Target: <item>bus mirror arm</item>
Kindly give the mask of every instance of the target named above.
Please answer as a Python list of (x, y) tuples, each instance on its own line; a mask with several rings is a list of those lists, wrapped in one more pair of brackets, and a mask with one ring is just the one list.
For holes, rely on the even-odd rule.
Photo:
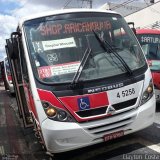
[(14, 59), (13, 46), (12, 41), (11, 43), (11, 39), (6, 39), (6, 42), (7, 44), (5, 48), (6, 48), (6, 53), (8, 50), (8, 54), (11, 59)]
[(133, 26), (131, 27), (130, 27), (135, 35), (136, 35), (136, 30), (134, 26), (134, 22), (128, 22), (129, 27), (131, 25)]

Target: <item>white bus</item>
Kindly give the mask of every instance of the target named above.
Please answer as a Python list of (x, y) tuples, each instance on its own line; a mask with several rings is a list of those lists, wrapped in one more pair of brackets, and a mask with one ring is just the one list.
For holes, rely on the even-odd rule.
[(117, 13), (109, 11), (105, 11), (85, 9), (65, 10), (42, 13), (38, 15), (29, 16), (20, 21), (16, 31), (11, 34), (11, 38), (6, 40), (8, 50), (7, 54), (11, 62), (16, 89), (16, 94), (19, 110), (24, 122), (25, 127), (31, 127), (33, 122), (36, 134), (39, 138), (40, 142), (46, 149), (49, 153), (57, 153), (64, 152), (107, 141), (138, 131), (151, 125), (154, 121), (155, 107), (155, 97), (151, 73), (141, 48), (135, 36), (122, 16)]

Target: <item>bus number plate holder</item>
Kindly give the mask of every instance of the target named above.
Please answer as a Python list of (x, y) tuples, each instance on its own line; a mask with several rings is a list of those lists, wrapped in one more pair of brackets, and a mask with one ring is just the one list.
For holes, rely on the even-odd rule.
[(104, 141), (109, 141), (120, 137), (124, 136), (124, 131), (122, 130), (120, 131), (115, 132), (105, 135), (104, 136)]

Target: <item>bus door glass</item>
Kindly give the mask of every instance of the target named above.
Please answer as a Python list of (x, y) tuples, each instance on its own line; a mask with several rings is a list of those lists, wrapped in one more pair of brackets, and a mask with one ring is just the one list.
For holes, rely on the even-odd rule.
[[(32, 126), (32, 122), (30, 120), (30, 115), (26, 100), (24, 91), (23, 80), (23, 68), (24, 62), (22, 62), (22, 56), (23, 52), (20, 48), (18, 51), (17, 49), (18, 53), (16, 53), (17, 57), (13, 59), (11, 53), (16, 54), (14, 53), (15, 51), (13, 50), (12, 52), (10, 49), (12, 45), (18, 45), (16, 46), (18, 49), (21, 44), (20, 43), (20, 39), (16, 38), (13, 38), (13, 40), (9, 39), (6, 40), (7, 44), (6, 48), (6, 52), (11, 65), (11, 70), (13, 73), (13, 81), (14, 81), (17, 104), (18, 108), (19, 116), (23, 119), (24, 127), (30, 127)], [(16, 43), (14, 42), (17, 41)]]

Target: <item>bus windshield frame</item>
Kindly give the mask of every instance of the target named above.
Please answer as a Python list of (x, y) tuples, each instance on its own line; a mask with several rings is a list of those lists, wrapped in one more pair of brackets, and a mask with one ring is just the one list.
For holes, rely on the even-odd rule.
[[(27, 43), (28, 51), (32, 67), (35, 71), (35, 75), (41, 82), (48, 83), (71, 83), (78, 69), (84, 54), (87, 49), (91, 49), (91, 53), (87, 59), (82, 71), (79, 81), (87, 81), (94, 80), (111, 77), (118, 75), (127, 73), (122, 63), (116, 57), (112, 52), (113, 49), (120, 55), (132, 71), (139, 69), (145, 66), (146, 62), (142, 51), (133, 33), (125, 21), (123, 17), (118, 14), (109, 13), (93, 12), (80, 12), (76, 13), (70, 13), (58, 15), (49, 16), (26, 21), (25, 21), (23, 26), (25, 32), (25, 36)], [(96, 31), (100, 38), (108, 43), (112, 46), (112, 51), (109, 47), (108, 50), (104, 50), (100, 43), (97, 40), (93, 31)]]

